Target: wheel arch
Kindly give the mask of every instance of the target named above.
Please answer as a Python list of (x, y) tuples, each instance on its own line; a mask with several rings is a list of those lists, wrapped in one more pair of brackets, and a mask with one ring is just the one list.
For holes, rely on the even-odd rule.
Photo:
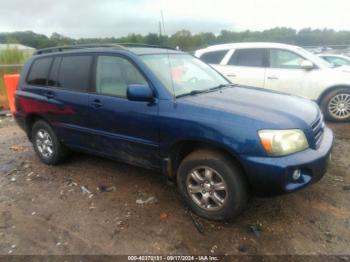
[(166, 173), (171, 180), (176, 179), (177, 170), (180, 164), (185, 157), (195, 150), (204, 149), (208, 149), (222, 154), (228, 157), (232, 162), (234, 164), (241, 170), (244, 175), (244, 179), (248, 182), (248, 179), (246, 175), (245, 170), (243, 166), (237, 153), (233, 151), (228, 149), (225, 145), (218, 145), (218, 144), (206, 141), (190, 140), (184, 140), (174, 143), (170, 148), (168, 158), (169, 160), (167, 164)]
[(31, 134), (34, 123), (40, 120), (44, 121), (50, 125), (49, 121), (44, 117), (41, 115), (35, 113), (31, 113), (26, 116), (25, 123), (25, 130), (28, 137), (31, 141), (31, 138), (32, 134)]
[(316, 101), (319, 106), (324, 98), (325, 97), (331, 92), (341, 88), (345, 88), (349, 89), (350, 92), (350, 85), (349, 85), (343, 84), (345, 85), (336, 85), (329, 87), (323, 91)]

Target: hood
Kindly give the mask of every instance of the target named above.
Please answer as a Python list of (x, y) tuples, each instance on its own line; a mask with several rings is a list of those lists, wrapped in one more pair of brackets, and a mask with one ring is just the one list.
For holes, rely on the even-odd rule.
[(328, 86), (341, 85), (350, 85), (350, 66), (340, 66), (342, 67), (329, 68), (322, 70), (322, 75), (319, 77), (324, 81), (326, 82)]
[(263, 128), (301, 128), (301, 126), (310, 125), (319, 117), (320, 111), (316, 103), (303, 98), (284, 94), (268, 90), (246, 87), (232, 87), (213, 92), (199, 94), (197, 95), (184, 97), (186, 102), (210, 109), (224, 112), (236, 115), (245, 118), (253, 119), (262, 123)]

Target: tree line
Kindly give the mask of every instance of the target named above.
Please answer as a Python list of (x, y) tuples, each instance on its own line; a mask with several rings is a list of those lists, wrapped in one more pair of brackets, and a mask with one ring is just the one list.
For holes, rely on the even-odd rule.
[(262, 31), (252, 31), (248, 30), (239, 32), (226, 30), (222, 30), (219, 34), (215, 35), (214, 33), (208, 32), (193, 34), (187, 30), (181, 30), (170, 36), (152, 33), (146, 35), (136, 34), (130, 34), (124, 37), (88, 38), (82, 38), (76, 39), (64, 36), (55, 32), (49, 37), (43, 34), (38, 34), (31, 31), (27, 31), (4, 33), (0, 33), (0, 43), (18, 43), (39, 49), (49, 47), (67, 45), (97, 43), (105, 44), (112, 43), (135, 43), (176, 47), (186, 51), (193, 51), (197, 49), (211, 45), (235, 42), (275, 42), (291, 44), (302, 46), (350, 45), (350, 31), (337, 31), (330, 29), (316, 29), (306, 28), (298, 31), (294, 29), (282, 27), (275, 28)]

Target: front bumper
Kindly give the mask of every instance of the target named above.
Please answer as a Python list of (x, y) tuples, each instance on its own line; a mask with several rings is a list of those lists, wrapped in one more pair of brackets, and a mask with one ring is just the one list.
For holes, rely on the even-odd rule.
[[(333, 144), (333, 132), (327, 127), (325, 127), (322, 141), (318, 150), (308, 149), (304, 151), (287, 156), (279, 157), (260, 157), (242, 156), (242, 162), (250, 184), (254, 191), (266, 193), (283, 193), (292, 192), (302, 188), (321, 179), (326, 172)], [(295, 181), (292, 178), (292, 173), (297, 169), (301, 169), (301, 177)]]

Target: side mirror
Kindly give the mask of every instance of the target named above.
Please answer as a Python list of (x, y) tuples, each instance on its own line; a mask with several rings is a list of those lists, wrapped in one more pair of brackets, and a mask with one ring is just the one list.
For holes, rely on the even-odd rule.
[(314, 64), (310, 61), (308, 60), (303, 60), (301, 63), (301, 68), (306, 70), (310, 70), (314, 68)]
[(154, 100), (154, 96), (152, 91), (150, 87), (145, 85), (135, 84), (131, 84), (133, 85), (128, 85), (127, 92), (127, 99), (131, 101), (136, 101), (151, 102)]

